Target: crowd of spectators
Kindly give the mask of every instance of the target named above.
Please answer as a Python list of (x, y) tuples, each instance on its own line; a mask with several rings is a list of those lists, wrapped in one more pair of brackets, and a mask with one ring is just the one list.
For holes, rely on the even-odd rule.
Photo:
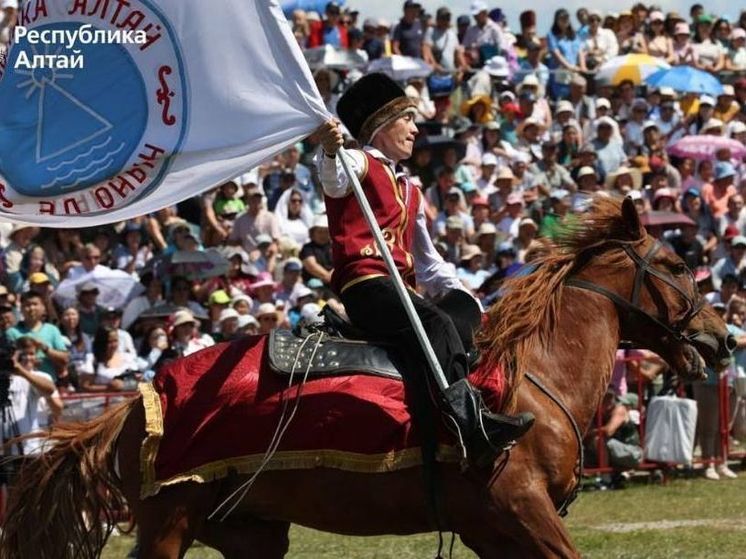
[[(445, 6), (430, 15), (416, 1), (406, 0), (400, 21), (365, 18), (330, 1), (323, 14), (296, 10), (290, 17), (293, 33), (304, 50), (326, 45), (352, 51), (363, 61), (398, 55), (424, 60), (433, 72), (402, 81), (408, 95), (417, 101), (419, 137), (403, 172), (425, 192), (426, 210), (436, 248), (470, 290), (489, 306), (503, 280), (521, 268), (536, 238), (553, 236), (564, 221), (585, 210), (590, 196), (598, 192), (632, 198), (642, 216), (650, 217), (649, 232), (665, 242), (690, 265), (703, 292), (723, 313), (744, 347), (743, 303), (746, 292), (746, 168), (743, 149), (723, 148), (706, 157), (673, 156), (670, 148), (687, 135), (733, 140), (733, 147), (746, 144), (746, 10), (736, 19), (710, 15), (701, 4), (682, 14), (639, 3), (614, 14), (592, 9), (556, 10), (551, 27), (540, 32), (534, 10), (524, 10), (513, 28), (501, 9), (475, 0), (468, 14), (454, 14)], [(243, 175), (193, 199), (132, 220), (94, 229), (56, 230), (1, 224), (0, 327), (13, 339), (36, 339), (36, 366), (64, 390), (95, 391), (130, 390), (138, 380), (149, 379), (164, 360), (193, 353), (216, 342), (315, 320), (323, 304), (340, 305), (330, 289), (331, 251), (322, 192), (313, 160), (319, 148), (312, 136)], [(708, 73), (723, 83), (718, 95), (649, 87), (640, 79), (624, 79), (615, 83), (595, 78), (600, 68), (615, 57), (632, 53), (648, 54), (672, 65), (685, 65)], [(95, 280), (77, 284), (75, 302), (62, 304), (55, 294), (59, 282), (87, 277), (96, 271), (121, 270), (142, 284), (142, 293), (119, 306), (107, 305)], [(215, 276), (169, 274), (167, 265), (174, 254), (216, 252), (227, 262), (225, 273)], [(328, 108), (333, 112), (340, 93), (366, 69), (314, 67), (313, 77)], [(708, 413), (718, 413), (705, 387), (694, 394)], [(746, 375), (739, 351), (728, 374), (733, 378)], [(729, 476), (727, 468), (708, 477)], [(718, 380), (712, 372), (708, 387)]]

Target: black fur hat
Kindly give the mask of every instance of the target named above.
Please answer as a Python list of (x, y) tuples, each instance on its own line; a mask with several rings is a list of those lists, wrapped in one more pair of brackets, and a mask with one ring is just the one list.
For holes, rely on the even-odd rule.
[(393, 80), (384, 74), (380, 73), (373, 73), (364, 76), (357, 81), (342, 95), (337, 104), (337, 113), (344, 124), (361, 145), (369, 143), (375, 131), (380, 127), (409, 109), (416, 108), (415, 103), (407, 97), (401, 87)]

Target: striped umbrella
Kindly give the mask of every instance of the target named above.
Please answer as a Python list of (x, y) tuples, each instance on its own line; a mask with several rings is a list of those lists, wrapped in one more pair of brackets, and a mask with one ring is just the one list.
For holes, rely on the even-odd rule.
[(646, 54), (627, 54), (610, 59), (600, 66), (595, 76), (596, 82), (607, 84), (616, 85), (626, 80), (630, 80), (637, 85), (641, 84), (646, 77), (662, 69), (667, 69), (671, 67), (663, 60)]

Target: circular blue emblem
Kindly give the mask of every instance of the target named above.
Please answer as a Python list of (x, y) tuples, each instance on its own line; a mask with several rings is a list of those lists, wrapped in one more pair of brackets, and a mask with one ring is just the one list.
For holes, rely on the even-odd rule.
[[(6, 75), (0, 85), (0, 106), (12, 116), (13, 126), (6, 126), (0, 139), (0, 173), (19, 193), (30, 196), (56, 196), (80, 191), (122, 171), (143, 139), (148, 121), (148, 106), (145, 83), (137, 66), (126, 48), (120, 44), (77, 44), (85, 67), (73, 69), (15, 67), (22, 51), (28, 56), (58, 54), (47, 45), (31, 45), (23, 40), (12, 49), (7, 68), (15, 68)], [(65, 23), (37, 27), (40, 32), (50, 28), (73, 31), (79, 28), (80, 24)]]

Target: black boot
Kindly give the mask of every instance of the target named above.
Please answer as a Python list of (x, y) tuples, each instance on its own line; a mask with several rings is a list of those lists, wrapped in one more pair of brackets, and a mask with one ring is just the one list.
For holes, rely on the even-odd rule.
[(482, 467), (492, 463), (502, 452), (510, 447), (531, 428), (535, 419), (533, 414), (526, 412), (513, 416), (490, 413), (484, 404), (478, 390), (465, 379), (461, 379), (447, 388), (443, 395), (445, 399), (448, 414), (457, 424), (466, 449), (468, 458), (473, 464)]

